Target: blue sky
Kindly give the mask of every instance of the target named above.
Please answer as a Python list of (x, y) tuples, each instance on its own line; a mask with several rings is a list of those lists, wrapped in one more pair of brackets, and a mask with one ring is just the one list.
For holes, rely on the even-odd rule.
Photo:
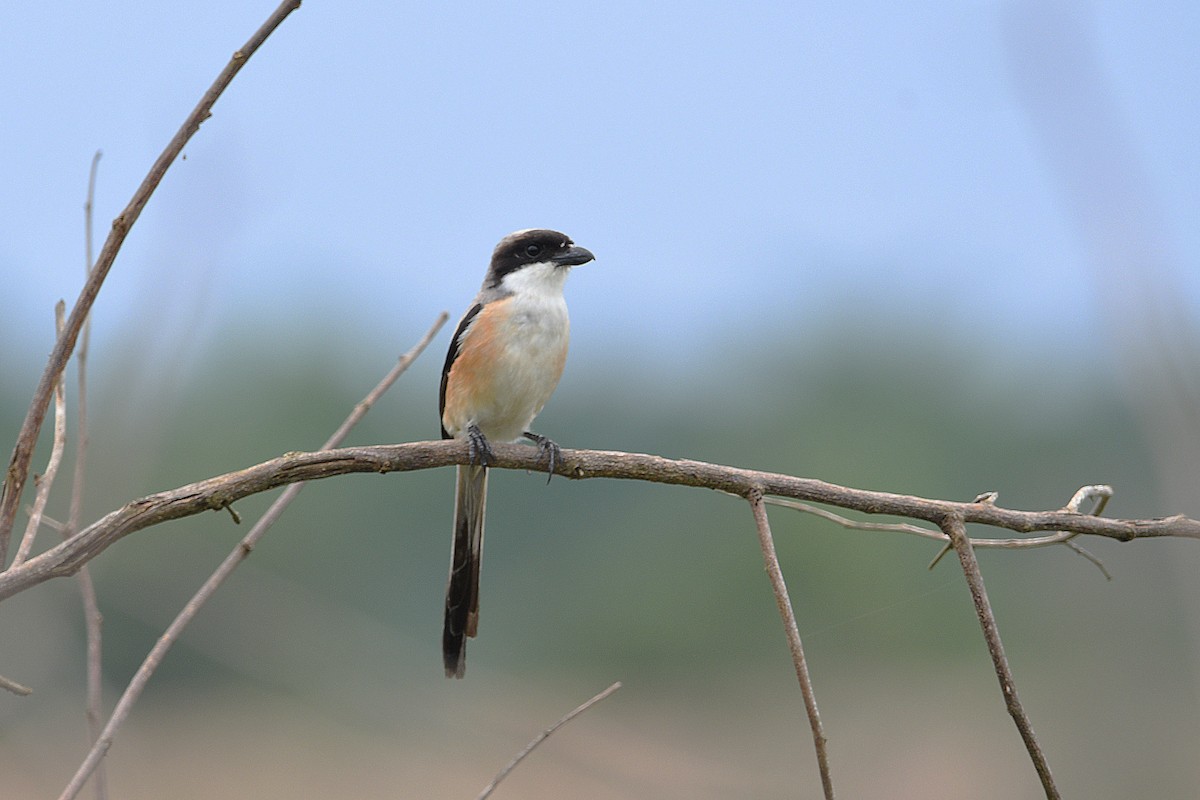
[[(1105, 297), (1094, 232), (1079, 216), (1107, 205), (1081, 203), (1070, 170), (1099, 179), (1082, 190), (1145, 208), (1170, 292), (1192, 309), (1200, 298), (1200, 165), (1199, 10), (1195, 3), (559, 3), (401, 4), (307, 1), (249, 63), (171, 171), (128, 240), (96, 307), (98, 347), (140, 328), (161, 349), (204, 348), (230, 330), (344, 336), (382, 354), (405, 349), (440, 309), (459, 315), (477, 288), (494, 241), (514, 228), (562, 228), (599, 257), (568, 283), (577, 355), (622, 353), (652, 361), (666, 355), (700, 367), (712, 346), (763, 346), (763, 336), (804, 338), (831, 320), (933, 332), (932, 336), (1062, 359), (1113, 333), (1115, 300)], [(103, 149), (95, 218), (100, 236), (226, 59), (274, 7), (273, 2), (5, 4), (1, 10), (0, 227), (0, 331), (10, 340), (0, 366), (47, 352), (53, 302), (76, 297), (82, 269), (82, 205), (91, 153)]]

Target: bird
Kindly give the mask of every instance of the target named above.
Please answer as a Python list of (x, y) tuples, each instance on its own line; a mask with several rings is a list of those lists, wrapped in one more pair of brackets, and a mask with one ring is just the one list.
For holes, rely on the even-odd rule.
[(443, 634), (443, 658), (446, 677), (464, 677), (466, 638), (476, 636), (479, 610), (479, 580), (484, 528), (488, 464), (494, 459), (489, 443), (528, 440), (537, 446), (551, 476), (562, 454), (557, 443), (528, 429), (555, 389), (563, 371), (568, 350), (569, 318), (563, 291), (565, 279), (572, 268), (595, 260), (593, 254), (559, 231), (527, 228), (507, 235), (496, 245), (481, 289), (459, 323), (450, 344), (442, 372), (439, 395), (442, 438), (467, 440), (469, 464), (457, 466), (452, 553), (446, 595)]

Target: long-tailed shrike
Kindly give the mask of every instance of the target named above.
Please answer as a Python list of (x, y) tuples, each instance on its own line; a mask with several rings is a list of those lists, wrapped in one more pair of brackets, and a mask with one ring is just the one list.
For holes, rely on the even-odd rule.
[(595, 256), (560, 232), (532, 228), (508, 235), (496, 246), (482, 288), (455, 331), (442, 373), (439, 402), (443, 438), (466, 438), (472, 464), (457, 467), (453, 545), (444, 616), (443, 652), (446, 677), (462, 677), (465, 669), (465, 639), (477, 635), (479, 578), (486, 498), (487, 466), (491, 458), (489, 442), (512, 442), (525, 438), (540, 446), (552, 474), (560, 450), (554, 442), (527, 429), (555, 389), (564, 368), (568, 347), (569, 321), (562, 288), (570, 268), (592, 261)]

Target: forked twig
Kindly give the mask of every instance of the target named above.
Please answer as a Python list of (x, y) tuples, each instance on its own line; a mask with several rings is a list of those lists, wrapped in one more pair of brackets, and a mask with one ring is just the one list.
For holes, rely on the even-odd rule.
[(754, 517), (766, 568), (784, 626), (789, 648), (801, 690), (810, 725), (824, 793), (826, 800), (834, 800), (834, 791), (828, 759), (827, 743), (816, 702), (815, 695), (794, 613), (774, 545), (762, 491), (755, 488), (748, 496)]
[(1020, 702), (1012, 672), (1007, 660), (977, 560), (962, 516), (950, 513), (941, 523), (942, 528), (950, 540), (962, 567), (1008, 711), (1013, 719), (1029, 754), (1048, 800), (1058, 800), (1061, 796), (1056, 787), (1048, 764), (1034, 733), (1029, 719)]
[(516, 766), (547, 738), (573, 719), (583, 713), (621, 688), (622, 684), (618, 681), (580, 705), (533, 738), (520, 753), (515, 756), (495, 777), (483, 790), (478, 796), (477, 800), (485, 800)]
[[(1078, 531), (1061, 530), (1048, 535), (1039, 537), (994, 539), (996, 538), (969, 539), (973, 548), (993, 548), (1016, 549), (1057, 545), (1061, 544), (1092, 563), (1108, 581), (1113, 579), (1102, 560), (1071, 540), (1079, 535)], [(1102, 513), (1114, 490), (1108, 485), (1096, 484), (1080, 487), (1062, 510), (1068, 513), (1082, 513), (1079, 508), (1088, 499), (1097, 499), (1097, 504), (1090, 514), (1096, 516)], [(952, 550), (952, 544), (944, 534), (934, 534), (932, 538), (946, 541), (926, 569), (933, 570), (944, 556)], [(988, 492), (978, 496), (974, 502), (994, 505), (999, 493)]]
[[(767, 496), (763, 500), (768, 504), (789, 508), (820, 517), (847, 529), (869, 531), (904, 532), (946, 544), (929, 566), (931, 570), (951, 548), (944, 532), (907, 523), (881, 523), (852, 519), (812, 504), (776, 497)], [(1065, 545), (1091, 560), (1107, 574), (1095, 557), (1070, 542), (1079, 533), (1061, 531), (1045, 536), (1017, 538), (971, 538), (971, 544), (977, 549), (1020, 549), (1044, 547), (1060, 544)], [(1111, 495), (1111, 487), (1099, 485), (1082, 487), (1064, 510), (1077, 513), (1079, 502), (1092, 496), (1101, 496), (1098, 490), (1106, 490)], [(1102, 500), (1091, 513), (1095, 515), (1101, 512), (1107, 500), (1102, 495)], [(994, 492), (984, 496), (994, 502)]]
[[(165, 655), (200, 609), (249, 554), (304, 486), (303, 481), (288, 486), (229, 555), (221, 563), (184, 607), (156, 642), (125, 689), (106, 725), (59, 799), (70, 800), (75, 797), (112, 744), (116, 734)], [(321, 448), (327, 450), (336, 447), (352, 428), (422, 352), (445, 322), (448, 316), (444, 311), (418, 343), (400, 358), (397, 364), (361, 402), (357, 404), (348, 417)]]

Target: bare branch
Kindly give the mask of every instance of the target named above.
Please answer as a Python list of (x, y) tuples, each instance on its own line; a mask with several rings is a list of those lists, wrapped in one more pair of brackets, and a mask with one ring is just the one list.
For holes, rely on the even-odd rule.
[[(111, 716), (59, 800), (69, 800), (75, 797), (110, 748), (117, 732), (128, 716), (137, 700), (164, 657), (199, 610), (249, 554), (304, 486), (304, 482), (296, 482), (287, 488), (191, 598), (151, 649), (118, 701)], [(449, 316), (443, 312), (419, 342), (399, 359), (398, 363), (356, 407), (322, 448), (330, 448), (340, 443), (352, 428), (422, 352)]]
[(756, 490), (750, 493), (749, 500), (754, 517), (766, 569), (784, 625), (786, 637), (809, 720), (824, 793), (826, 800), (834, 800), (834, 791), (828, 759), (827, 743), (816, 702), (815, 695), (794, 613), (775, 549), (762, 493)]
[(561, 727), (620, 689), (622, 684), (618, 681), (580, 705), (560, 719), (553, 725), (534, 737), (522, 751), (507, 765), (498, 773), (492, 781), (478, 796), (477, 800), (484, 800), (489, 797), (501, 781), (526, 757), (538, 746)]
[[(571, 479), (602, 478), (625, 479), (712, 489), (748, 498), (752, 491), (831, 505), (870, 514), (882, 514), (926, 520), (937, 524), (953, 513), (967, 521), (1020, 532), (1055, 531), (1102, 536), (1122, 541), (1153, 537), (1200, 538), (1200, 522), (1181, 515), (1147, 520), (1122, 520), (1060, 511), (1019, 511), (988, 504), (962, 503), (844, 487), (818, 480), (636, 453), (564, 449), (554, 473)], [(468, 445), (459, 439), (399, 444), (351, 447), (315, 452), (293, 452), (251, 467), (138, 499), (94, 522), (71, 539), (0, 575), (0, 600), (49, 579), (70, 575), (121, 537), (151, 526), (211, 510), (218, 510), (245, 497), (292, 483), (354, 473), (411, 471), (469, 463)], [(542, 472), (546, 469), (537, 449), (521, 444), (493, 444), (494, 460), (489, 466)]]
[(242, 47), (236, 51), (155, 162), (123, 211), (113, 222), (111, 231), (52, 351), (21, 427), (4, 479), (3, 489), (0, 493), (0, 567), (6, 562), (9, 540), (35, 446), (55, 387), (72, 353), (84, 322), (125, 238), (172, 163), (203, 122), (211, 116), (213, 105), (247, 61), (288, 15), (300, 5), (300, 0), (284, 0)]
[(960, 514), (950, 514), (942, 521), (942, 526), (959, 558), (1008, 710), (1016, 725), (1036, 770), (1048, 800), (1058, 800), (1060, 795), (1054, 783), (1051, 771), (1034, 733), (1030, 722), (1020, 702), (1012, 672), (1007, 660), (976, 557), (967, 534), (964, 520)]

